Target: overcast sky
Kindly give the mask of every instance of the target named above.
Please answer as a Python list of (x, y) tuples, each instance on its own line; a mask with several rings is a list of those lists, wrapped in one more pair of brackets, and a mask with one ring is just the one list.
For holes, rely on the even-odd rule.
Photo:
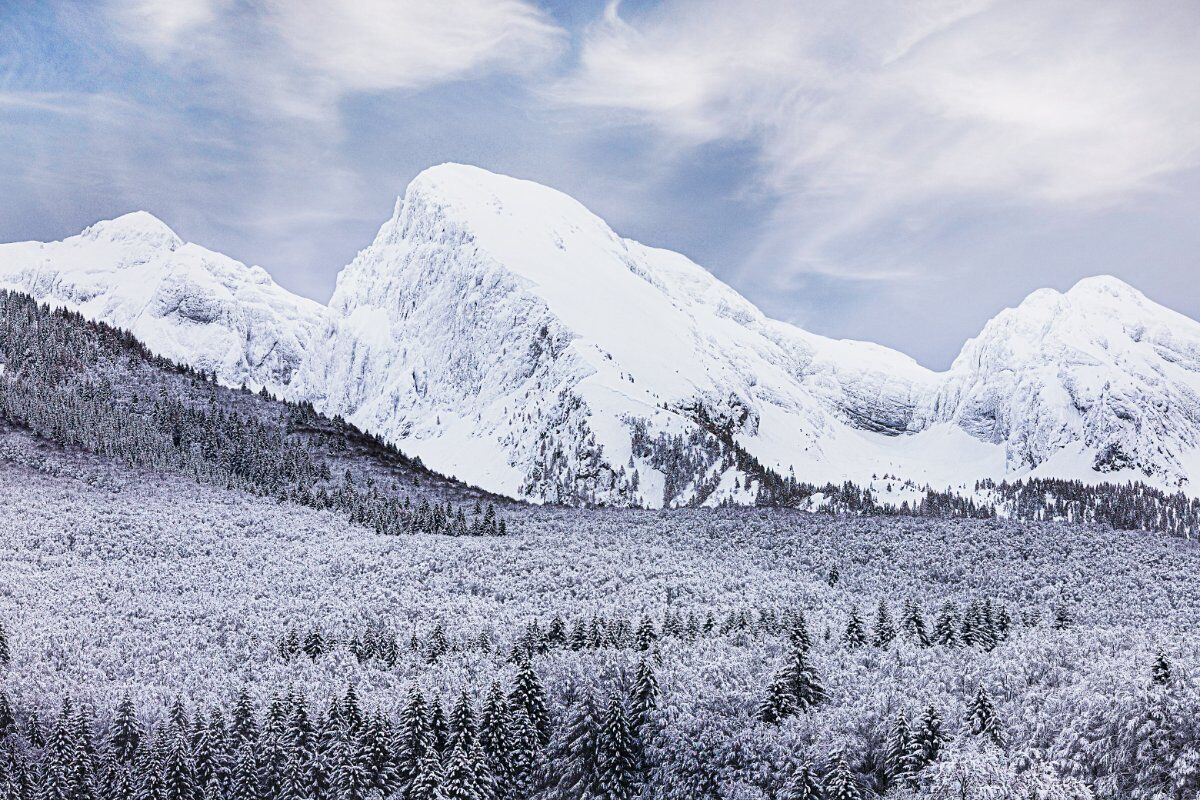
[(1064, 289), (1088, 274), (1115, 273), (1165, 304), (1200, 319), (1200, 4), (1192, 0), (1141, 2), (851, 2), (792, 0), (670, 0), (622, 3), (515, 0), (134, 0), (123, 2), (0, 0), (0, 241), (63, 238), (100, 219), (143, 208), (170, 224), (183, 238), (265, 267), (286, 287), (324, 302), (339, 269), (369, 242), (409, 180), (426, 166), (453, 160), (543, 182), (575, 196), (625, 236), (687, 253), (774, 316), (823, 334), (879, 341), (942, 369), (988, 318), (1042, 285)]

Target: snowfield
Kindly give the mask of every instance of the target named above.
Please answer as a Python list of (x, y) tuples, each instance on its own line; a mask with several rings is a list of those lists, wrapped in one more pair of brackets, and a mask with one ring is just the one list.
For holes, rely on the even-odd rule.
[(62, 242), (0, 245), (0, 284), (132, 330), (158, 353), (216, 373), (224, 383), (267, 387), (377, 433), (433, 468), (489, 490), (540, 502), (653, 506), (744, 502), (755, 497), (753, 476), (735, 465), (743, 453), (785, 477), (816, 483), (850, 481), (865, 485), (887, 474), (918, 486), (970, 493), (979, 478), (1061, 477), (1088, 482), (1138, 480), (1200, 496), (1200, 324), (1156, 304), (1113, 277), (1089, 278), (1065, 293), (1042, 289), (988, 323), (945, 373), (933, 373), (902, 354), (871, 343), (831, 340), (769, 318), (686, 256), (625, 240), (575, 200), (550, 188), (462, 165), (444, 163), (415, 178), (374, 241), (343, 269), (327, 308), (290, 294), (261, 271), (179, 240), (164, 224), (141, 212), (97, 225)]

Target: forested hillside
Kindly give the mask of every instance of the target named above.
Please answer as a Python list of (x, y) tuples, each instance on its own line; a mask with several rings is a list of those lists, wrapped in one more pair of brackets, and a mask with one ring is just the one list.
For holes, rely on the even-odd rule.
[(269, 395), (219, 386), (214, 377), (157, 357), (126, 332), (63, 310), (53, 310), (20, 293), (0, 292), (0, 418), (62, 445), (81, 448), (125, 465), (184, 474), (203, 482), (321, 508), (337, 508), (355, 522), (387, 534), (414, 531), (499, 533), (499, 523), (492, 510), (484, 521), (480, 507), (503, 500), (432, 472), (389, 445), (339, 419), (327, 419), (308, 404), (283, 402)]
[(379, 536), (329, 511), (211, 485), (188, 476), (125, 468), (12, 431), (4, 434), (0, 475), (0, 620), (4, 631), (0, 750), (7, 797), (340, 800), (359, 798), (871, 798), (1191, 798), (1199, 788), (1200, 696), (1195, 685), (1200, 553), (1185, 539), (1077, 525), (888, 517), (838, 517), (783, 510), (588, 511), (524, 508), (505, 537)]

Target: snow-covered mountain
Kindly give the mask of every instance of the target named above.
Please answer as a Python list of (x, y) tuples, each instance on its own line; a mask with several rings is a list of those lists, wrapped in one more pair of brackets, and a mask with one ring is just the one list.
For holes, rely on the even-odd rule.
[(948, 420), (979, 439), (1004, 446), (1007, 473), (1035, 469), (1045, 474), (1085, 477), (1090, 472), (1142, 475), (1169, 487), (1200, 482), (1200, 324), (1147, 299), (1142, 293), (1113, 277), (1083, 279), (1065, 294), (1046, 289), (1035, 292), (1015, 309), (1006, 309), (988, 323), (978, 337), (967, 342), (931, 401), (926, 424)]
[(149, 213), (135, 212), (97, 223), (76, 236), (52, 243), (28, 242), (0, 244), (0, 287), (25, 292), (50, 305), (68, 307), (86, 316), (128, 329), (159, 354), (216, 374), (229, 384), (267, 385), (278, 391), (288, 385), (302, 360), (307, 340), (325, 310), (320, 304), (295, 295), (277, 285), (263, 268), (246, 266), (226, 256), (183, 241), (167, 226)]
[(413, 181), (374, 241), (343, 270), (327, 309), (286, 292), (263, 272), (181, 241), (149, 214), (127, 215), (59, 243), (0, 245), (0, 283), (129, 328), (160, 353), (215, 371), (227, 383), (266, 384), (384, 436), (432, 467), (494, 491), (538, 500), (652, 505), (751, 499), (757, 467), (746, 459), (802, 480), (926, 484), (969, 488), (975, 480), (1038, 474), (1089, 480), (1138, 478), (1198, 493), (1200, 477), (1200, 324), (1153, 303), (1115, 278), (1087, 279), (1065, 294), (1045, 289), (993, 319), (944, 374), (931, 372), (900, 353), (868, 343), (827, 339), (771, 319), (685, 256), (623, 239), (580, 204), (553, 188), (450, 163), (426, 170)]

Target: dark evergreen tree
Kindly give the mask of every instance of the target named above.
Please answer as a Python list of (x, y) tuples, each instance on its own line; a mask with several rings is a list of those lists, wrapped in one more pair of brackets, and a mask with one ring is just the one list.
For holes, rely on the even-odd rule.
[(510, 695), (510, 705), (523, 709), (527, 715), (537, 734), (539, 745), (544, 746), (550, 742), (550, 725), (544, 690), (529, 661), (525, 660), (518, 667), (515, 685)]
[(758, 719), (769, 724), (778, 724), (796, 712), (794, 693), (789, 673), (785, 667), (775, 673), (768, 684), (766, 693), (757, 710)]
[(857, 779), (851, 770), (843, 752), (838, 752), (832, 758), (833, 766), (825, 778), (824, 787), (826, 800), (861, 800), (862, 793)]
[(598, 778), (599, 797), (603, 800), (633, 800), (639, 783), (637, 769), (640, 759), (637, 752), (637, 743), (624, 708), (619, 698), (614, 695), (609, 702), (599, 739)]
[(935, 624), (934, 639), (937, 644), (950, 647), (959, 646), (957, 610), (953, 603), (947, 602), (940, 611)]
[(821, 800), (822, 796), (820, 784), (810, 762), (805, 762), (793, 772), (779, 795), (777, 800)]
[(846, 646), (853, 649), (867, 645), (867, 637), (864, 624), (857, 607), (852, 607), (843, 639)]
[(992, 701), (984, 686), (980, 683), (975, 696), (968, 709), (966, 722), (971, 733), (977, 736), (985, 737), (997, 745), (1002, 746), (1004, 742), (1003, 732)]
[(917, 774), (923, 766), (923, 759), (921, 747), (910, 729), (906, 715), (902, 711), (898, 716), (889, 739), (885, 762), (889, 781), (893, 785), (914, 789), (917, 784)]
[(938, 759), (946, 742), (948, 741), (948, 737), (942, 729), (942, 719), (934, 706), (929, 705), (921, 718), (918, 728), (913, 738), (920, 750), (922, 768)]
[(1157, 651), (1156, 656), (1151, 668), (1151, 679), (1153, 684), (1164, 686), (1170, 685), (1172, 681), (1172, 666), (1161, 649)]
[(631, 708), (631, 720), (636, 729), (641, 729), (648, 723), (654, 710), (658, 707), (660, 692), (656, 678), (650, 664), (643, 659), (639, 664), (630, 700)]
[(445, 767), (438, 795), (443, 800), (479, 800), (479, 791), (477, 785), (475, 771), (468, 755), (461, 746), (456, 745), (449, 754)]
[(876, 647), (887, 648), (896, 637), (897, 632), (886, 603), (880, 600), (874, 625), (872, 642)]

